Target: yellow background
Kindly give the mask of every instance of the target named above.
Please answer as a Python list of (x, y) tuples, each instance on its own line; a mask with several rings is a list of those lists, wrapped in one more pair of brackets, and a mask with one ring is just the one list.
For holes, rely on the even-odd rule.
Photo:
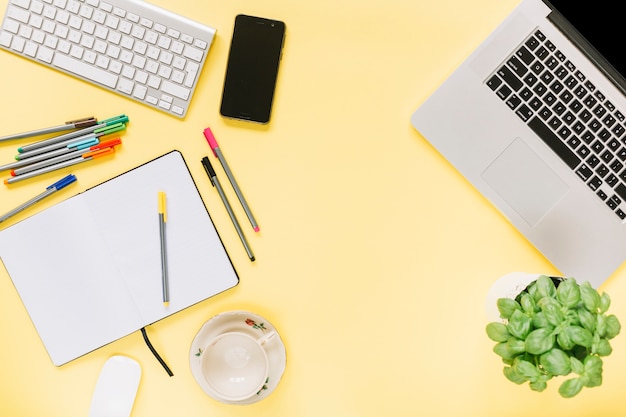
[[(218, 31), (188, 116), (183, 121), (0, 50), (0, 136), (52, 125), (90, 114), (102, 119), (126, 112), (131, 120), (116, 156), (7, 186), (0, 184), (0, 213), (7, 212), (68, 172), (76, 173), (79, 182), (7, 222), (11, 224), (83, 190), (168, 151), (178, 148), (185, 156), (208, 209), (242, 280), (237, 287), (148, 327), (151, 340), (176, 374), (171, 379), (154, 359), (137, 332), (59, 368), (52, 365), (5, 270), (0, 268), (0, 416), (87, 416), (98, 373), (109, 356), (123, 354), (138, 360), (144, 370), (132, 416), (299, 416), (467, 416), (622, 416), (626, 373), (625, 335), (613, 339), (614, 354), (605, 359), (604, 384), (565, 401), (556, 393), (560, 379), (550, 381), (544, 394), (506, 381), (486, 333), (485, 296), (494, 279), (513, 271), (559, 273), (481, 196), (410, 126), (409, 116), (516, 4), (516, 0), (342, 0), (295, 1), (291, 0), (153, 0), (157, 4), (215, 27)], [(188, 356), (190, 343), (204, 322), (217, 313), (244, 308), (266, 317), (279, 331), (287, 349), (287, 368), (275, 392), (263, 401), (247, 406), (224, 405), (205, 395), (190, 373)], [(218, 109), (233, 20), (238, 12), (285, 20), (287, 33), (271, 123), (267, 126), (223, 120)], [(210, 125), (262, 229), (254, 235), (219, 163), (213, 163), (258, 260), (249, 262), (216, 191), (211, 186), (198, 161), (211, 152), (201, 132)], [(602, 288), (612, 296), (612, 310), (626, 325), (626, 271), (622, 266)], [(26, 140), (0, 145), (0, 163), (11, 162), (17, 145), (30, 143)], [(0, 0), (0, 10), (4, 10), (9, 0)]]

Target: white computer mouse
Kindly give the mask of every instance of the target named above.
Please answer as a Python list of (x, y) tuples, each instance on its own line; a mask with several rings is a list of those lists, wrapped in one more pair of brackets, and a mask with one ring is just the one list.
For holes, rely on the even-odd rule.
[(95, 387), (90, 409), (89, 417), (129, 417), (131, 413), (141, 377), (141, 368), (138, 362), (131, 358), (125, 356), (117, 355), (108, 359), (104, 364)]

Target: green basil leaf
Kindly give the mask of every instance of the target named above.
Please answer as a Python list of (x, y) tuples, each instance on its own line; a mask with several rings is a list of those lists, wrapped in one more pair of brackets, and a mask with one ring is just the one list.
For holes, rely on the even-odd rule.
[(559, 388), (559, 392), (562, 397), (567, 398), (571, 398), (578, 394), (583, 388), (583, 384), (580, 378), (575, 378), (564, 381)]
[(555, 299), (546, 297), (542, 298), (538, 304), (545, 315), (545, 317), (550, 324), (555, 327), (559, 326), (564, 320), (564, 316), (559, 303)]
[(521, 306), (515, 300), (508, 298), (499, 298), (496, 302), (501, 318), (509, 320), (515, 310), (520, 310)]
[(495, 345), (493, 349), (494, 353), (501, 357), (505, 360), (513, 360), (517, 355), (518, 357), (518, 353), (512, 350), (510, 344), (506, 343), (507, 342), (503, 342)]
[(506, 342), (508, 345), (509, 351), (517, 355), (521, 354), (525, 352), (525, 342), (522, 340), (512, 337)]
[(601, 297), (600, 298), (600, 302), (599, 309), (600, 307), (600, 312), (603, 313), (607, 312), (610, 306), (611, 300), (610, 302), (610, 297), (607, 293), (603, 293)]
[(512, 367), (504, 367), (503, 372), (506, 378), (515, 383), (519, 385), (527, 381), (527, 378), (522, 375), (518, 372)]
[(548, 351), (553, 347), (555, 342), (555, 338), (550, 329), (542, 328), (531, 331), (526, 340), (526, 351), (532, 354), (539, 355)]
[(490, 339), (496, 342), (506, 342), (510, 336), (506, 326), (504, 323), (494, 322), (490, 322), (486, 327), (486, 333)]
[(570, 356), (570, 360), (571, 368), (573, 372), (580, 375), (584, 372), (584, 366), (582, 362), (575, 357), (574, 356)]
[(548, 372), (553, 375), (568, 375), (571, 371), (571, 367), (569, 357), (565, 352), (557, 348), (553, 348), (540, 356), (540, 363), (544, 369)]
[(581, 327), (577, 326), (568, 326), (563, 330), (575, 344), (589, 348), (593, 342), (593, 337), (592, 333), (585, 329)]
[(608, 317), (606, 316), (601, 314), (597, 314), (596, 317), (596, 329), (595, 333), (599, 334), (602, 337), (606, 337), (607, 331), (607, 321)]
[(584, 309), (578, 309), (578, 318), (580, 323), (583, 327), (591, 332), (594, 332), (596, 327), (596, 319), (594, 314)]
[(605, 336), (607, 339), (611, 339), (619, 334), (621, 329), (621, 325), (618, 319), (615, 315), (610, 315), (606, 317), (605, 324), (606, 324), (605, 331)]
[(534, 314), (537, 309), (536, 303), (535, 302), (533, 298), (527, 293), (523, 293), (520, 300), (520, 304), (523, 311), (531, 316)]
[(534, 364), (528, 361), (519, 359), (514, 363), (513, 367), (516, 371), (530, 380), (533, 380), (540, 377), (541, 373)]
[(536, 328), (548, 328), (552, 329), (554, 326), (551, 325), (546, 318), (545, 314), (541, 311), (538, 311), (533, 317), (533, 326)]
[(540, 392), (544, 391), (547, 387), (547, 383), (545, 381), (541, 380), (537, 380), (535, 381), (531, 381), (529, 385), (532, 390), (535, 391)]
[(561, 282), (556, 290), (556, 295), (559, 302), (564, 306), (571, 308), (575, 307), (580, 301), (581, 297), (579, 287), (575, 280), (571, 278), (567, 278)]
[(596, 290), (592, 288), (588, 282), (585, 282), (580, 285), (581, 299), (586, 308), (591, 312), (594, 313), (598, 312), (600, 305), (600, 296)]
[(597, 354), (600, 356), (607, 356), (611, 354), (612, 352), (612, 348), (609, 341), (606, 339), (601, 339), (597, 344), (596, 348), (592, 350), (592, 352)]
[(526, 337), (532, 329), (532, 320), (525, 314), (520, 310), (516, 310), (512, 315), (507, 325), (508, 332), (515, 337), (519, 339), (525, 339)]
[(589, 387), (593, 387), (600, 386), (602, 383), (603, 361), (598, 357), (596, 356), (588, 356), (584, 362), (584, 367), (585, 385)]
[(537, 296), (540, 298), (548, 297), (553, 298), (556, 293), (556, 289), (553, 282), (548, 276), (542, 275), (536, 280)]
[(558, 346), (562, 349), (566, 351), (573, 349), (576, 345), (576, 344), (566, 332), (561, 332), (557, 335), (556, 339)]

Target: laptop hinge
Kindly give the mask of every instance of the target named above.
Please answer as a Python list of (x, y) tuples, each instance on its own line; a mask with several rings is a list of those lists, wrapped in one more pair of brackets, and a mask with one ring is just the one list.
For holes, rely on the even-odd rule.
[(596, 66), (622, 93), (626, 95), (626, 80), (576, 29), (572, 24), (547, 1), (543, 0), (552, 10), (548, 18), (575, 46), (593, 62)]

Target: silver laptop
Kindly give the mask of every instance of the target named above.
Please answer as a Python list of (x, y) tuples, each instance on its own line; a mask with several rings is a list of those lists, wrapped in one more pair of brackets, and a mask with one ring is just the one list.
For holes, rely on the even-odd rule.
[(411, 123), (431, 144), (510, 220), (563, 275), (590, 282), (596, 288), (606, 281), (626, 258), (626, 106), (623, 48), (618, 47), (617, 54), (606, 48), (622, 38), (620, 16), (604, 1), (583, 4), (569, 0), (523, 0), (505, 20), (412, 115)]

